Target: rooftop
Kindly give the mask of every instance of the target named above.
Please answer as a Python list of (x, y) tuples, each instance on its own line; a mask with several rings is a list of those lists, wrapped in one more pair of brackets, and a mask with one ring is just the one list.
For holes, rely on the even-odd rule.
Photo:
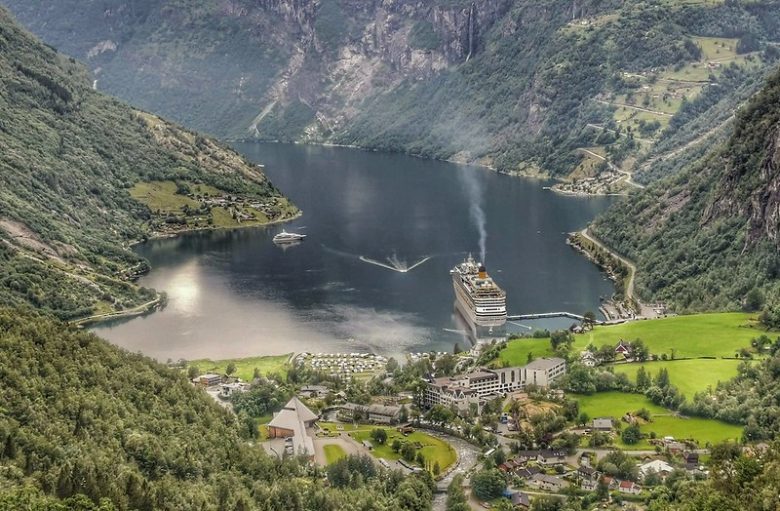
[(555, 357), (551, 358), (542, 358), (534, 360), (525, 366), (526, 369), (531, 370), (547, 370), (556, 367), (566, 362), (562, 358)]
[(296, 454), (305, 454), (314, 455), (315, 452), (312, 439), (307, 435), (306, 428), (306, 422), (315, 421), (318, 417), (296, 397), (293, 397), (284, 407), (281, 411), (274, 415), (273, 419), (269, 422), (268, 426), (293, 431), (293, 448)]

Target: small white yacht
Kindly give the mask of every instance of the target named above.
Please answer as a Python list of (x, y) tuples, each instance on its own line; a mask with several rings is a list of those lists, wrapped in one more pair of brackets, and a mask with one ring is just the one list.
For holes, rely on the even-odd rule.
[(289, 233), (284, 230), (280, 233), (276, 234), (273, 238), (273, 242), (279, 244), (292, 243), (299, 242), (306, 238), (306, 235), (297, 233)]

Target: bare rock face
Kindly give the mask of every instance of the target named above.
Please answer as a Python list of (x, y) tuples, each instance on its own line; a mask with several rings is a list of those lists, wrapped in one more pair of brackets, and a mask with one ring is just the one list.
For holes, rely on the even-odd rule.
[[(748, 246), (764, 239), (770, 240), (780, 249), (780, 107), (778, 103), (780, 96), (780, 84), (774, 88), (770, 86), (747, 108), (748, 112), (738, 122), (732, 143), (722, 155), (712, 159), (709, 165), (717, 171), (719, 166), (723, 173), (713, 199), (705, 210), (702, 219), (703, 226), (721, 217), (740, 217), (745, 219), (747, 232), (746, 242)], [(780, 74), (773, 79), (780, 83)]]
[(780, 229), (780, 126), (775, 126), (771, 132), (767, 134), (766, 156), (759, 173), (761, 185), (751, 194), (746, 210), (750, 224), (749, 238), (753, 240), (763, 237), (767, 237), (780, 247), (780, 237), (777, 233)]
[[(263, 12), (240, 12), (244, 15), (267, 19), (269, 12), (280, 18), (281, 30), (298, 34), (293, 55), (267, 92), (264, 108), (283, 108), (293, 102), (300, 101), (316, 112), (314, 123), (307, 128), (304, 139), (308, 141), (324, 140), (328, 133), (336, 131), (358, 113), (358, 104), (378, 91), (390, 89), (405, 80), (423, 80), (473, 57), (481, 48), (481, 35), (503, 16), (511, 4), (511, 0), (476, 0), (472, 3), (453, 7), (434, 5), (422, 0), (354, 0), (341, 3), (349, 12), (348, 35), (340, 37), (336, 48), (327, 40), (334, 38), (318, 21), (323, 9), (322, 1), (308, 0), (260, 0), (259, 7)], [(415, 31), (428, 30), (431, 40), (423, 48), (415, 38)], [(258, 119), (249, 128), (249, 133), (257, 133)], [(236, 12), (232, 2), (226, 1), (225, 9)]]

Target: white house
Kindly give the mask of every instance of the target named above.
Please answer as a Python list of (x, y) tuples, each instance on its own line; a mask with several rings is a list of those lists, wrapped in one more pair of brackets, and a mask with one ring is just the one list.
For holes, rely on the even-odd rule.
[(655, 460), (639, 466), (639, 473), (643, 478), (652, 473), (658, 474), (663, 480), (674, 471), (674, 467), (662, 460)]

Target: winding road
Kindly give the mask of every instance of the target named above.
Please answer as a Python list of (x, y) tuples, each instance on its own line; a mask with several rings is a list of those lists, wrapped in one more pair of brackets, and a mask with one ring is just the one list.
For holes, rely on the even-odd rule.
[(632, 175), (631, 173), (620, 168), (609, 161), (605, 157), (598, 154), (587, 149), (581, 148), (579, 150), (589, 155), (602, 161), (606, 162), (610, 169), (614, 171), (625, 176), (625, 182), (630, 185), (640, 189), (644, 189), (644, 185), (637, 183), (632, 180)]
[(625, 265), (629, 270), (629, 274), (626, 282), (625, 291), (625, 296), (627, 301), (638, 301), (635, 296), (635, 283), (636, 267), (633, 262), (616, 252), (596, 238), (590, 234), (588, 228), (586, 228), (579, 232), (581, 236), (591, 242), (598, 247), (607, 252), (613, 257), (617, 259)]

